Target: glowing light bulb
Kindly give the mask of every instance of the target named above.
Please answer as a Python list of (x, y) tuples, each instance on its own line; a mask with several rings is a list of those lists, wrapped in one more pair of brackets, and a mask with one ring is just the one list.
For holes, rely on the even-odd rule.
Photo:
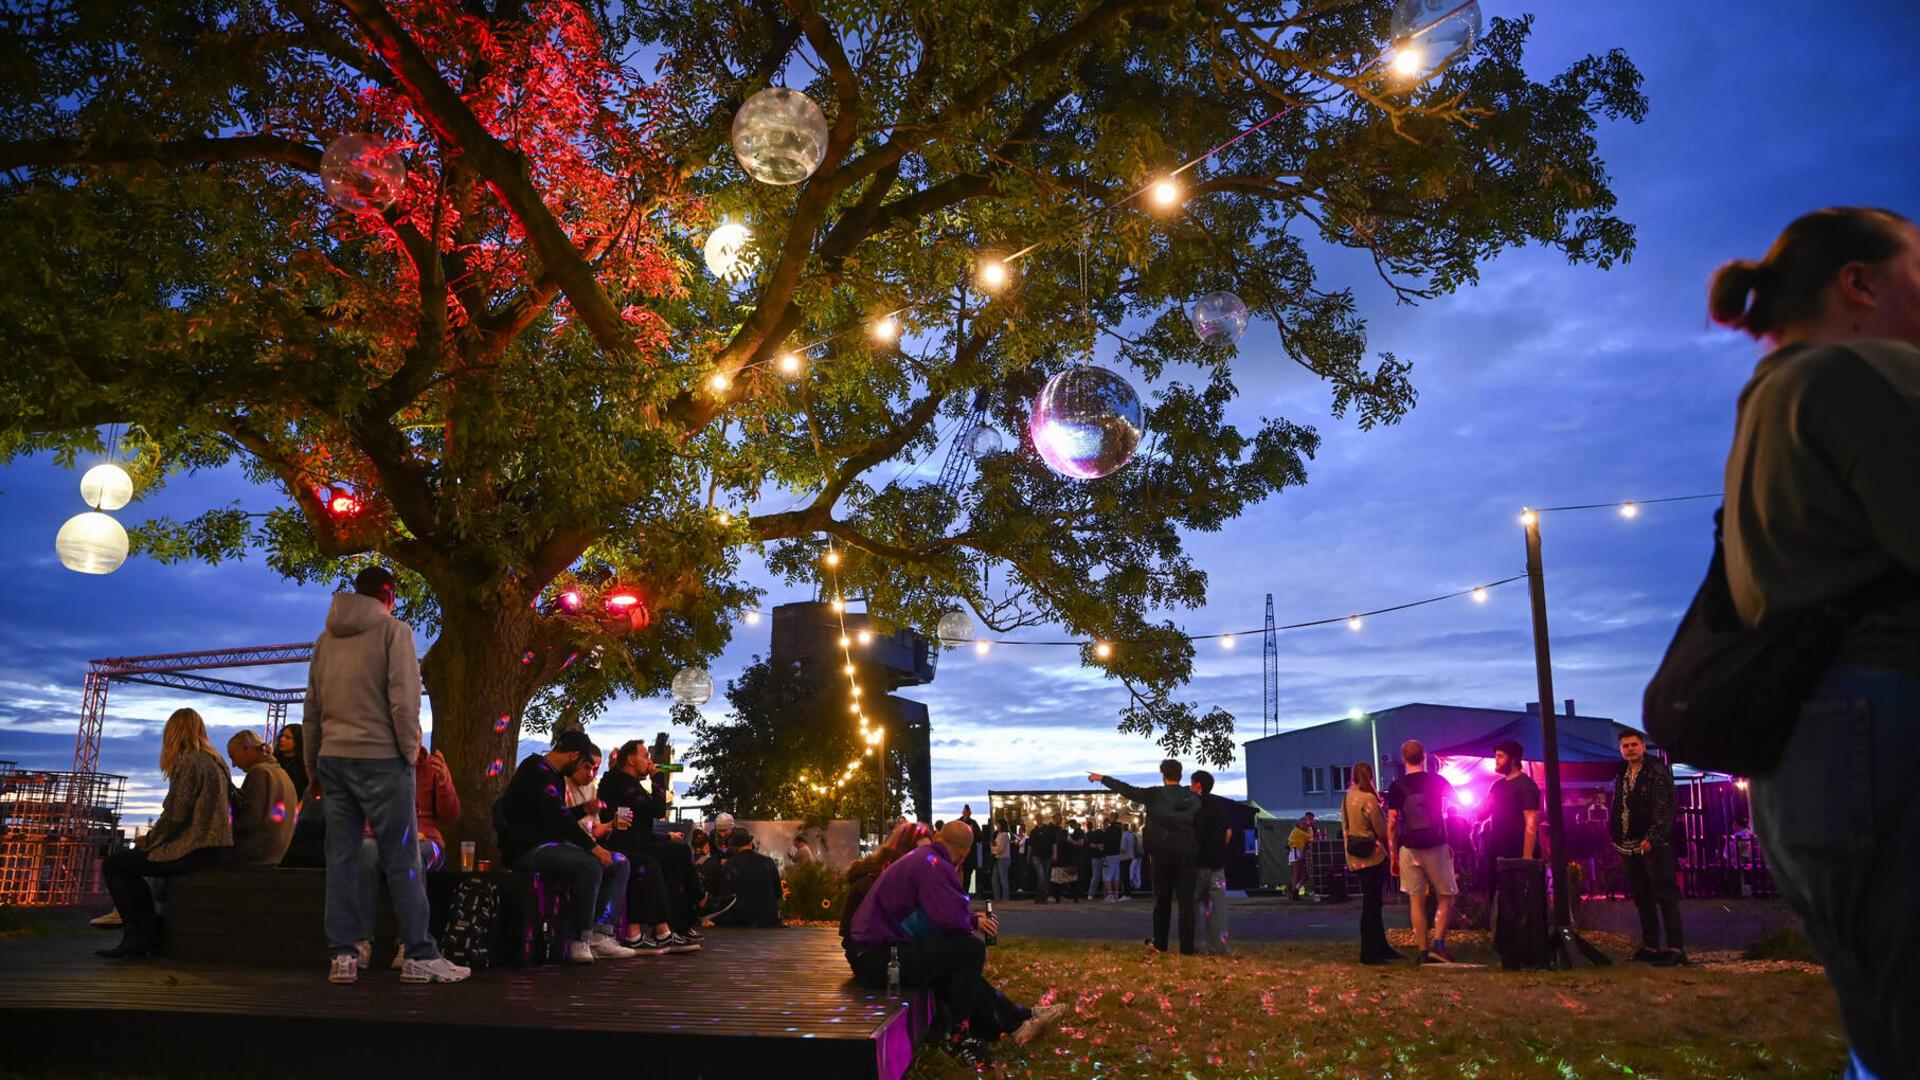
[(1236, 643), (1235, 635), (1231, 633), (1227, 633), (1221, 636), (1221, 648), (1230, 650), (1234, 648)]
[(1483, 586), (1474, 588), (1472, 592), (1472, 597), (1476, 603), (1486, 603), (1488, 599), (1488, 590)]
[(872, 324), (871, 331), (873, 337), (878, 343), (889, 344), (897, 340), (901, 332), (900, 322), (894, 315), (886, 315), (877, 320)]
[(744, 613), (743, 620), (747, 625), (758, 625), (762, 618), (761, 613), (756, 610), (749, 609)]
[(804, 368), (804, 361), (800, 353), (785, 353), (777, 361), (777, 367), (781, 374), (790, 377), (798, 376)]
[(1357, 721), (1364, 718), (1364, 713), (1358, 708), (1353, 708), (1349, 710), (1348, 717), (1350, 720)]
[[(850, 710), (855, 716), (860, 716), (861, 712), (861, 707), (857, 701), (851, 705)], [(865, 718), (861, 716), (861, 722), (865, 724)]]
[(991, 644), (988, 640), (977, 640), (974, 644), (974, 648), (977, 655), (982, 656), (987, 655), (990, 650)]
[(853, 675), (856, 671), (855, 665), (848, 663), (843, 668), (844, 673), (848, 675)]
[(1409, 44), (1396, 50), (1390, 62), (1391, 69), (1397, 75), (1408, 78), (1416, 77), (1423, 72), (1425, 65), (1423, 50), (1418, 46)]
[(722, 527), (731, 525), (733, 519), (731, 514), (725, 510), (721, 510), (716, 512), (716, 519), (719, 525), (724, 526)]
[(873, 634), (867, 630), (860, 630), (857, 635), (857, 640), (860, 645), (865, 646), (870, 645), (873, 639)]
[(1154, 182), (1149, 189), (1150, 198), (1155, 205), (1164, 209), (1169, 209), (1179, 204), (1182, 199), (1182, 189), (1172, 178), (1163, 178)]
[(847, 647), (851, 644), (851, 640), (849, 636), (843, 634), (839, 636), (838, 643), (843, 649)]
[(976, 281), (984, 292), (996, 292), (1005, 287), (1010, 279), (1011, 272), (1009, 266), (1001, 259), (989, 257), (982, 260), (977, 264)]
[(871, 757), (874, 751), (870, 746), (864, 752), (866, 756)]
[(1537, 524), (1538, 518), (1536, 513), (1530, 509), (1525, 509), (1519, 519), (1521, 524), (1526, 527), (1531, 527)]
[(837, 550), (829, 549), (823, 557), (823, 563), (828, 567), (835, 567), (839, 565), (841, 557)]
[(856, 684), (850, 686), (851, 696), (856, 700), (862, 696), (863, 692), (862, 688)]
[(845, 605), (844, 601), (840, 596), (835, 596), (829, 606), (836, 612), (843, 612)]
[(716, 371), (709, 377), (708, 384), (710, 389), (716, 392), (723, 392), (729, 389), (732, 384), (731, 378), (723, 371)]
[(1638, 516), (1639, 510), (1638, 506), (1632, 501), (1626, 501), (1619, 507), (1619, 513), (1623, 518), (1632, 519)]
[(1113, 650), (1110, 643), (1102, 641), (1095, 645), (1094, 652), (1097, 658), (1104, 659), (1109, 658), (1112, 654)]
[(1361, 616), (1357, 615), (1351, 615), (1347, 621), (1348, 628), (1353, 631), (1358, 631), (1362, 628), (1363, 620)]

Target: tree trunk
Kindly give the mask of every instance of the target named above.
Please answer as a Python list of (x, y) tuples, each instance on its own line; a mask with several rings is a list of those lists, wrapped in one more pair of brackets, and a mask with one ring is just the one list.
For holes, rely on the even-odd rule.
[(474, 841), (482, 857), (497, 858), (491, 811), (518, 763), (517, 743), (522, 715), (530, 696), (521, 658), (535, 626), (531, 612), (522, 604), (508, 604), (497, 607), (447, 605), (443, 596), (441, 634), (423, 660), (423, 676), (433, 713), (432, 746), (445, 757), (462, 804), (461, 818), (443, 823), (452, 865), (457, 864), (460, 841)]

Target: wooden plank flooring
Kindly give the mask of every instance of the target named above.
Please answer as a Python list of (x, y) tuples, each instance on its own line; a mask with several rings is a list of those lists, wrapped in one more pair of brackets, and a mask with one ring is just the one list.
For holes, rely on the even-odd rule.
[(546, 1074), (562, 1063), (567, 1074), (734, 1078), (771, 1067), (791, 1076), (896, 1079), (906, 1070), (925, 1015), (924, 997), (910, 1004), (851, 984), (835, 931), (822, 927), (711, 931), (701, 954), (480, 971), (461, 985), (407, 985), (381, 964), (352, 986), (328, 983), (324, 956), (307, 969), (275, 969), (160, 960), (112, 963), (91, 954), (115, 940), (111, 934), (51, 937), (0, 943), (0, 1031), (33, 1034), (31, 1039), (0, 1037), (9, 1068), (122, 1069), (169, 1074), (364, 1076), (392, 1074), (477, 1076)]

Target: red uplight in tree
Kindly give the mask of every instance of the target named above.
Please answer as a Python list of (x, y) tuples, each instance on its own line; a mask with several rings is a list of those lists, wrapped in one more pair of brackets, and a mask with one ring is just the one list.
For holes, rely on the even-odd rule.
[(362, 509), (360, 501), (350, 493), (340, 492), (335, 492), (326, 500), (326, 506), (329, 512), (336, 516), (343, 517), (358, 513)]
[(609, 613), (620, 614), (625, 614), (640, 605), (640, 598), (637, 593), (629, 589), (619, 589), (606, 596), (605, 605)]
[(580, 608), (582, 601), (581, 594), (576, 590), (570, 589), (561, 593), (557, 598), (560, 607), (569, 612), (575, 612)]

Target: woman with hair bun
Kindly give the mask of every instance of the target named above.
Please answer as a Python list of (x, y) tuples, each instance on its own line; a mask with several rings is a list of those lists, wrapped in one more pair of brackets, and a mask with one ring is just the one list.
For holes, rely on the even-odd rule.
[(1853, 1056), (1849, 1076), (1920, 1076), (1920, 869), (1909, 850), (1920, 831), (1920, 805), (1904, 787), (1920, 754), (1920, 590), (1908, 585), (1920, 571), (1920, 233), (1908, 219), (1884, 209), (1841, 207), (1812, 212), (1790, 223), (1763, 260), (1728, 262), (1712, 278), (1709, 309), (1716, 322), (1745, 331), (1769, 347), (1739, 398), (1735, 436), (1726, 466), (1723, 538), (1727, 584), (1746, 625), (1846, 600), (1875, 605), (1849, 625), (1836, 658), (1803, 708), (1778, 766), (1751, 784), (1755, 826), (1767, 848), (1777, 885), (1798, 911), (1835, 987)]

